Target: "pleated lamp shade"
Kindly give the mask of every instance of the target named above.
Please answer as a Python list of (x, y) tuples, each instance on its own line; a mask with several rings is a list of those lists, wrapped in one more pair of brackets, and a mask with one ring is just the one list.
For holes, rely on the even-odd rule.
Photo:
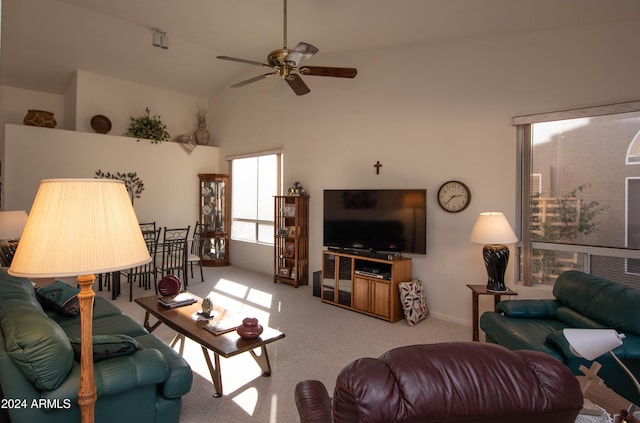
[(109, 179), (51, 179), (42, 181), (30, 212), (9, 271), (13, 276), (33, 278), (76, 276), (110, 272), (138, 266), (151, 260), (132, 205), (123, 182)]
[(508, 244), (517, 242), (518, 239), (503, 213), (499, 212), (484, 212), (479, 214), (470, 236), (470, 241), (475, 243), (486, 244)]

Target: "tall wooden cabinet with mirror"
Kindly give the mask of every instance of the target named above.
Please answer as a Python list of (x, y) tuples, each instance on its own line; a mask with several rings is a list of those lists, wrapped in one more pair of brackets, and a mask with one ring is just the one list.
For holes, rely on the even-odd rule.
[(309, 230), (309, 196), (274, 196), (274, 282), (283, 282), (297, 287), (302, 284), (308, 284), (309, 274), (308, 270)]
[(205, 226), (204, 249), (202, 264), (205, 266), (229, 266), (230, 215), (229, 210), (230, 205), (229, 196), (230, 191), (229, 180), (229, 176), (225, 174), (199, 174), (200, 194), (200, 222)]

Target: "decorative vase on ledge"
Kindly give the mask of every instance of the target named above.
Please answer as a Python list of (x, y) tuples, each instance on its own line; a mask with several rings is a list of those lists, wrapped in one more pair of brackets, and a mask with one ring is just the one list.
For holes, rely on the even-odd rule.
[(53, 112), (46, 111), (33, 109), (29, 109), (23, 120), (23, 124), (26, 125), (40, 127), (55, 128), (57, 124)]
[(207, 129), (207, 123), (205, 122), (198, 122), (198, 128), (194, 133), (194, 137), (198, 145), (207, 145), (210, 137), (209, 133)]

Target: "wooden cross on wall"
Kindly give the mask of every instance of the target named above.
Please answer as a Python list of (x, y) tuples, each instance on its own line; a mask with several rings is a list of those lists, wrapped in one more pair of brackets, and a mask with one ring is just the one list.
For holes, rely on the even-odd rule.
[(378, 161), (377, 161), (375, 165), (374, 163), (374, 167), (376, 168), (376, 174), (379, 174), (380, 172), (380, 167), (384, 166)]

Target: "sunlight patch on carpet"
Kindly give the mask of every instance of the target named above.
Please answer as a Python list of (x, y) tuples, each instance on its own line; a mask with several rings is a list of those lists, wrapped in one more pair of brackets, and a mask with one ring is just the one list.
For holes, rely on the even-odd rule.
[(256, 388), (249, 388), (237, 394), (239, 395), (234, 396), (233, 401), (250, 416), (253, 415), (255, 410), (258, 399), (258, 392)]
[(238, 298), (244, 299), (246, 294), (248, 290), (248, 287), (244, 285), (224, 279), (220, 279), (214, 286), (215, 290), (219, 291)]

